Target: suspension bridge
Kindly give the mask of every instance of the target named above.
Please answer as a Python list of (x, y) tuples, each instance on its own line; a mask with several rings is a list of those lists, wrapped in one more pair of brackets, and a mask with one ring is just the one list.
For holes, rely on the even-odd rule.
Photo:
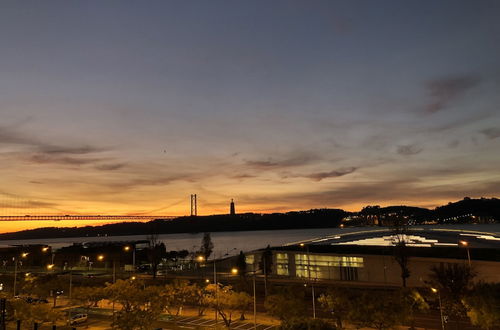
[(162, 215), (26, 215), (22, 216), (14, 215), (0, 215), (0, 221), (65, 221), (111, 221), (149, 221), (157, 219), (170, 220), (175, 218), (178, 216)]

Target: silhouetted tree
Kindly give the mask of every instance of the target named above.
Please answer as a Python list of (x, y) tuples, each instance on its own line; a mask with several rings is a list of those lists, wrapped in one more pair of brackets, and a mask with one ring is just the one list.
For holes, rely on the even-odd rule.
[(264, 275), (265, 289), (265, 294), (267, 297), (267, 283), (268, 275), (272, 273), (273, 259), (273, 254), (269, 244), (262, 254), (261, 259), (259, 263), (259, 267)]
[(159, 236), (156, 232), (148, 236), (148, 245), (147, 252), (148, 260), (151, 264), (151, 268), (153, 273), (153, 278), (156, 278), (157, 270), (162, 258), (166, 257), (167, 253), (166, 252), (166, 248), (164, 243), (159, 241)]
[(407, 283), (407, 280), (410, 276), (409, 264), (410, 256), (409, 250), (407, 244), (409, 230), (407, 221), (404, 217), (396, 216), (393, 221), (393, 226), (392, 230), (394, 239), (393, 243), (394, 245), (394, 257), (399, 266), (400, 266), (402, 283), (403, 287), (406, 287)]
[(214, 246), (212, 242), (210, 233), (206, 232), (204, 234), (202, 239), (200, 251), (203, 256), (204, 256), (205, 260), (209, 260), (208, 259), (212, 253)]
[(464, 302), (467, 308), (467, 314), (473, 324), (487, 330), (500, 329), (500, 284), (496, 283), (480, 283), (465, 297)]
[(438, 267), (434, 266), (431, 269), (431, 273), (429, 276), (431, 285), (439, 291), (441, 298), (443, 307), (446, 314), (454, 317), (458, 325), (459, 319), (466, 315), (466, 308), (462, 302), (472, 287), (473, 279), (476, 274), (470, 267), (460, 264), (442, 264)]

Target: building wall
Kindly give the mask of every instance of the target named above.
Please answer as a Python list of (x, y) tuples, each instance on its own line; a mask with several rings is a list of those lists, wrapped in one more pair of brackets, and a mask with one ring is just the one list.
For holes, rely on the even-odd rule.
[[(356, 255), (324, 254), (293, 251), (273, 251), (274, 262), (272, 274), (284, 277), (339, 281), (352, 281), (399, 286), (402, 282), (400, 275), (401, 271), (399, 265), (392, 256), (372, 255)], [(431, 258), (411, 257), (409, 261), (410, 276), (407, 280), (408, 286), (426, 286), (431, 267), (443, 264), (467, 264), (466, 260), (439, 258)], [(500, 282), (500, 263), (488, 261), (472, 261), (472, 266), (477, 274), (476, 279), (488, 282)], [(255, 255), (254, 261), (260, 260), (260, 256)], [(254, 265), (256, 270), (258, 265)]]

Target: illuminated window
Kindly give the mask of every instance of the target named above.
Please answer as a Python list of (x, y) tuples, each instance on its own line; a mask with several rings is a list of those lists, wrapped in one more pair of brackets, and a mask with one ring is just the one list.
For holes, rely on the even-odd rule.
[(253, 265), (255, 261), (255, 257), (252, 253), (252, 255), (247, 255), (245, 256), (245, 260), (246, 264), (251, 264)]
[(296, 254), (295, 259), (296, 264), (300, 264), (314, 266), (324, 266), (359, 267), (363, 267), (363, 263), (364, 261), (362, 257), (338, 256), (318, 255)]
[(305, 277), (319, 279), (334, 279), (338, 268), (342, 269), (345, 268), (356, 269), (348, 272), (354, 275), (340, 275), (343, 277), (353, 280), (357, 279), (357, 272), (357, 268), (362, 268), (364, 265), (364, 261), (362, 257), (338, 256), (303, 254), (295, 254), (296, 272), (296, 277)]
[(277, 253), (276, 256), (276, 263), (277, 275), (285, 275), (285, 276), (289, 275), (289, 268), (288, 261), (289, 263), (288, 254), (286, 253)]

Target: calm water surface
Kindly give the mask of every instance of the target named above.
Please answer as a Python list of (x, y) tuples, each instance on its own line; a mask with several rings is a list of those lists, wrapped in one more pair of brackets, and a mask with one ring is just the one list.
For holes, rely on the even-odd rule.
[[(214, 244), (214, 251), (217, 256), (221, 256), (227, 254), (231, 255), (239, 253), (239, 251), (249, 251), (264, 248), (268, 245), (273, 246), (280, 246), (289, 243), (316, 238), (324, 236), (359, 231), (383, 229), (378, 227), (357, 227), (342, 229), (338, 228), (304, 229), (261, 231), (216, 232), (211, 233), (212, 240)], [(132, 236), (81, 237), (69, 238), (35, 239), (29, 240), (0, 240), (0, 246), (14, 245), (45, 244), (49, 245), (56, 249), (76, 243), (91, 242), (107, 242), (143, 240), (147, 239), (147, 235), (134, 235)], [(159, 235), (159, 239), (166, 244), (167, 250), (180, 250), (185, 249), (191, 251), (198, 250), (202, 239), (203, 233), (198, 233), (194, 234), (167, 234)], [(491, 224), (487, 225), (445, 225), (415, 226), (419, 228), (442, 228), (460, 230), (471, 230), (475, 231), (488, 232), (496, 235), (500, 235), (500, 224)]]

